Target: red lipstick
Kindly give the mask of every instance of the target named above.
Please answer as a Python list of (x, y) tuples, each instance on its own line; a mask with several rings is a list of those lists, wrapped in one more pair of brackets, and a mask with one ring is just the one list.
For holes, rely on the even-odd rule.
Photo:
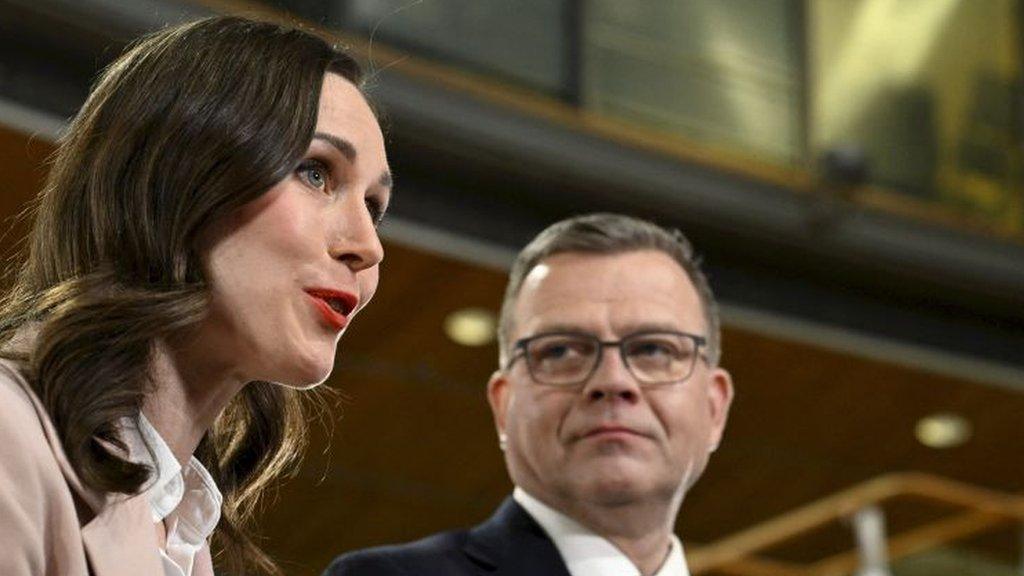
[(304, 291), (311, 297), (312, 302), (320, 314), (324, 322), (333, 329), (340, 331), (348, 325), (348, 317), (356, 307), (358, 303), (358, 297), (350, 293), (326, 288), (309, 288)]

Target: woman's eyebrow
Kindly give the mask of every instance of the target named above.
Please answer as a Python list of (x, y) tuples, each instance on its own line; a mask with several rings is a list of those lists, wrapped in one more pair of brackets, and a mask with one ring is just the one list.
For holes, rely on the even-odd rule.
[(321, 132), (316, 132), (313, 136), (314, 139), (319, 139), (328, 143), (334, 147), (351, 162), (354, 162), (357, 155), (356, 149), (350, 142), (332, 134)]
[[(313, 136), (314, 139), (319, 139), (328, 143), (337, 149), (350, 162), (354, 162), (356, 158), (357, 154), (355, 147), (348, 141), (332, 134), (321, 132), (316, 132)], [(390, 172), (386, 170), (379, 176), (378, 185), (384, 188), (392, 189), (393, 183), (393, 178)]]

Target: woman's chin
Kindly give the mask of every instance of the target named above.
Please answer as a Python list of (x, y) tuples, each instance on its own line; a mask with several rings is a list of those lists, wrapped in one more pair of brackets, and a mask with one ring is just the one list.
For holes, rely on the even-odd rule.
[(303, 373), (294, 373), (272, 380), (273, 383), (286, 388), (297, 390), (309, 390), (319, 386), (328, 379), (331, 373), (331, 368), (315, 372)]
[(333, 370), (333, 362), (320, 366), (307, 367), (310, 368), (297, 374), (282, 385), (297, 390), (306, 390), (314, 388), (326, 381), (330, 376)]
[(333, 341), (313, 341), (306, 339), (292, 337), (287, 339), (288, 346), (251, 346), (249, 357), (256, 359), (257, 363), (247, 366), (248, 370), (239, 370), (250, 380), (268, 381), (284, 387), (300, 390), (314, 388), (328, 379), (333, 371), (337, 349)]
[(282, 386), (298, 390), (304, 390), (317, 387), (329, 378), (334, 368), (333, 348), (330, 355), (296, 358), (297, 361), (287, 368), (282, 370), (283, 366), (278, 366), (278, 376), (274, 382)]
[(302, 391), (311, 390), (320, 386), (326, 379), (325, 377), (323, 380), (315, 382), (309, 383), (308, 382), (304, 383), (294, 383), (276, 382), (276, 384), (289, 389)]

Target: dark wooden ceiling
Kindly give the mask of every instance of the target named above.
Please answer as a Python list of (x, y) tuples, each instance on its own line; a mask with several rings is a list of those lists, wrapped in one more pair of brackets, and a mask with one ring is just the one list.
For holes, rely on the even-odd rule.
[[(326, 388), (315, 394), (325, 407), (321, 420), (309, 422), (314, 437), (299, 476), (287, 482), (267, 502), (262, 524), (265, 544), (282, 562), (288, 574), (317, 575), (335, 554), (355, 548), (416, 538), (438, 530), (470, 525), (484, 519), (510, 490), (484, 396), (484, 384), (496, 364), (496, 347), (468, 348), (453, 344), (442, 332), (443, 319), (452, 311), (469, 305), (497, 311), (505, 274), (412, 247), (387, 242), (382, 284), (374, 302), (360, 315), (342, 341), (336, 369)], [(734, 374), (737, 394), (725, 440), (685, 504), (677, 527), (685, 542), (706, 543), (881, 473), (912, 470), (929, 472), (1000, 490), (1019, 492), (1024, 482), (1022, 418), (1024, 395), (1011, 389), (983, 385), (745, 330), (729, 324), (727, 317), (724, 333), (725, 366)], [(26, 229), (9, 221), (38, 190), (50, 144), (12, 130), (0, 129), (0, 212), (4, 233), (0, 254), (6, 259)], [(967, 417), (975, 428), (969, 443), (949, 450), (931, 450), (917, 443), (912, 430), (923, 415), (952, 411)], [(780, 557), (797, 560), (815, 558), (853, 545), (847, 531), (837, 529), (779, 552)]]

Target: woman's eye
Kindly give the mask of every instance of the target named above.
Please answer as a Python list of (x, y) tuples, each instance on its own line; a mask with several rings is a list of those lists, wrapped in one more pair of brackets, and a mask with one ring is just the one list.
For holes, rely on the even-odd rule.
[(375, 198), (367, 198), (365, 202), (368, 211), (375, 226), (379, 226), (383, 219), (385, 214), (386, 208), (383, 206), (381, 201)]
[(327, 189), (328, 185), (328, 169), (320, 162), (311, 161), (300, 165), (297, 171), (299, 175), (306, 183), (314, 188), (321, 190)]

